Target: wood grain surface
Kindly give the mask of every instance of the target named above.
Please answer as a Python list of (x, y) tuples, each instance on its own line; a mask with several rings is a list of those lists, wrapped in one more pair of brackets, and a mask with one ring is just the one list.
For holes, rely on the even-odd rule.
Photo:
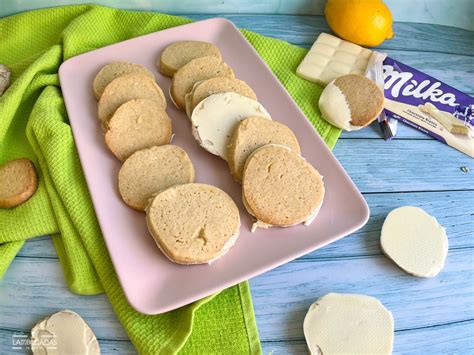
[[(397, 138), (389, 143), (381, 140), (379, 128), (375, 125), (364, 130), (343, 134), (333, 151), (366, 198), (371, 210), (371, 218), (365, 227), (352, 235), (258, 277), (250, 281), (255, 311), (264, 354), (307, 354), (302, 328), (302, 321), (308, 307), (317, 298), (329, 292), (360, 293), (377, 297), (394, 314), (396, 330), (394, 352), (403, 354), (474, 353), (474, 217), (473, 159), (408, 127), (400, 125)], [(105, 296), (76, 296), (68, 290), (50, 237), (44, 236), (28, 241), (0, 283), (0, 353), (10, 353), (12, 334), (29, 331), (35, 322), (50, 313), (67, 308), (80, 313), (93, 328), (99, 339), (103, 354), (127, 354), (135, 352)], [(474, 32), (435, 25), (404, 23), (395, 23), (396, 37), (379, 48), (394, 58), (428, 73), (469, 94), (474, 94)], [(392, 209), (404, 205), (421, 206), (447, 228), (450, 248), (445, 269), (435, 279), (422, 279), (406, 274), (381, 253), (379, 245), (380, 228), (387, 213)], [(238, 26), (307, 47), (321, 31), (327, 31), (324, 18), (315, 16), (269, 15), (224, 15)], [(188, 15), (196, 20), (220, 15)]]

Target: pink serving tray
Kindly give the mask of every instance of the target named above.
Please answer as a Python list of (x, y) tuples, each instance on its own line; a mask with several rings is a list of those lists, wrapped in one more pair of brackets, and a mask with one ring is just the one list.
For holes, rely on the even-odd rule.
[[(215, 18), (160, 31), (95, 50), (69, 59), (62, 64), (59, 71), (61, 86), (80, 159), (101, 229), (118, 277), (130, 304), (138, 311), (147, 314), (157, 314), (172, 310), (253, 277), (348, 235), (363, 226), (368, 219), (369, 209), (364, 199), (345, 171), (277, 79), (236, 27), (228, 20)], [(235, 245), (225, 256), (210, 265), (183, 266), (172, 263), (160, 252), (147, 230), (144, 214), (128, 208), (122, 201), (117, 190), (117, 175), (121, 164), (106, 148), (97, 117), (97, 105), (92, 88), (93, 79), (100, 68), (111, 61), (123, 60), (142, 64), (155, 73), (158, 83), (167, 95), (170, 79), (159, 74), (154, 63), (161, 52), (167, 45), (180, 40), (201, 40), (215, 43), (220, 49), (226, 62), (234, 69), (236, 76), (250, 85), (273, 118), (289, 126), (295, 133), (300, 143), (303, 156), (324, 175), (326, 194), (320, 214), (309, 227), (301, 225), (289, 228), (258, 229), (255, 233), (249, 232), (252, 222), (242, 205), (241, 186), (232, 179), (225, 161), (204, 151), (192, 137), (189, 121), (183, 112), (178, 111), (168, 99), (167, 111), (172, 120), (175, 134), (173, 143), (185, 149), (195, 165), (196, 181), (218, 186), (231, 196), (240, 208), (242, 223), (240, 236)]]

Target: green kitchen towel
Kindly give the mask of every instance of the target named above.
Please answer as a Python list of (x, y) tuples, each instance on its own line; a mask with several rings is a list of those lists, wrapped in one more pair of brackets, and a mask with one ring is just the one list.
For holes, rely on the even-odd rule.
[[(138, 351), (145, 354), (196, 353), (223, 353), (236, 354), (261, 352), (247, 281), (218, 294), (165, 314), (149, 316), (138, 313), (127, 303), (114, 271), (99, 228), (82, 172), (61, 93), (58, 76), (58, 68), (63, 61), (76, 55), (116, 42), (190, 22), (188, 19), (163, 14), (126, 11), (91, 5), (79, 5), (33, 11), (0, 19), (0, 63), (7, 65), (12, 71), (12, 85), (0, 99), (0, 164), (15, 158), (26, 157), (33, 161), (38, 173), (39, 183), (37, 191), (29, 201), (13, 209), (0, 210), (0, 278), (27, 239), (46, 234), (51, 234), (70, 289), (77, 294), (94, 294), (105, 291), (118, 317)], [(284, 85), (330, 147), (334, 146), (340, 131), (322, 120), (316, 104), (321, 88), (296, 76), (295, 69), (306, 53), (305, 49), (247, 31), (242, 31)]]

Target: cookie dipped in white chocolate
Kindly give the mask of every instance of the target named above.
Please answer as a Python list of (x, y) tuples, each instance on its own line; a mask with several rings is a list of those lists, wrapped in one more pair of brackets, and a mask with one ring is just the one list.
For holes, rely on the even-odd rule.
[(335, 85), (333, 81), (326, 86), (321, 95), (319, 101), (319, 107), (324, 119), (339, 128), (350, 131), (361, 129), (362, 127), (353, 126), (351, 123), (351, 112), (345, 96), (339, 88)]
[(266, 110), (260, 103), (245, 96), (232, 92), (214, 94), (201, 101), (192, 112), (191, 120), (192, 124), (192, 132), (194, 137), (205, 150), (226, 160), (229, 143), (234, 129), (239, 122), (247, 117), (254, 116), (262, 117), (271, 120), (270, 114)]
[(354, 74), (348, 74), (340, 77), (328, 84), (321, 94), (319, 102), (319, 107), (324, 119), (339, 128), (349, 131), (358, 130), (368, 125), (375, 120), (382, 110), (384, 102), (384, 95), (382, 90), (372, 81), (362, 75)]

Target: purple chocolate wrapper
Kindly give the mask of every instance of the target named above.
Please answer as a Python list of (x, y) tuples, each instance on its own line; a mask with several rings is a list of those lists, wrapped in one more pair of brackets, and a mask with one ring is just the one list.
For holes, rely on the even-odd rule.
[(474, 126), (474, 98), (432, 77), (409, 66), (388, 57), (383, 61), (384, 83), (384, 92), (387, 99), (416, 106), (429, 102), (435, 106), (440, 110), (451, 113), (457, 118), (466, 123)]

